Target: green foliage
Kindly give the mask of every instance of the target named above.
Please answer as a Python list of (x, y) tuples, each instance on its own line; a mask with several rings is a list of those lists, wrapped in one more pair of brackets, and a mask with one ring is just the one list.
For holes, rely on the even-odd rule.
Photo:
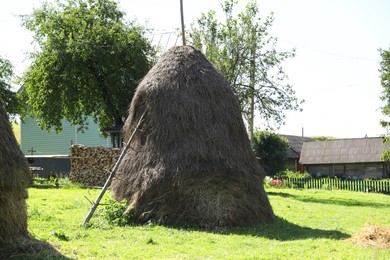
[(330, 136), (311, 136), (313, 137), (309, 137), (315, 140), (316, 141), (325, 141), (330, 140), (334, 140), (337, 138)]
[(53, 232), (53, 235), (59, 239), (60, 240), (65, 241), (69, 241), (69, 238), (63, 230), (59, 230), (55, 232)]
[[(390, 50), (387, 50), (379, 49), (382, 60), (380, 63), (380, 74), (381, 84), (383, 88), (382, 90), (382, 94), (381, 98), (385, 103), (384, 107), (382, 107), (382, 113), (385, 115), (390, 115)], [(383, 126), (386, 127), (388, 122), (383, 122)]]
[(129, 213), (126, 212), (127, 206), (127, 201), (125, 200), (119, 202), (115, 200), (111, 199), (109, 199), (104, 206), (101, 213), (104, 219), (111, 225), (124, 226), (130, 224), (134, 221), (134, 212), (132, 211)]
[(303, 173), (290, 170), (286, 170), (278, 172), (274, 175), (274, 178), (284, 179), (293, 178), (311, 178), (312, 176), (307, 172), (305, 172)]
[(63, 187), (61, 188), (70, 189), (74, 188), (78, 188), (82, 187), (82, 185), (81, 183), (73, 182), (67, 177), (63, 177), (62, 179), (61, 177), (57, 179), (58, 186), (59, 185)]
[[(88, 229), (80, 225), (90, 210), (90, 204), (84, 197), (96, 198), (101, 191), (97, 189), (40, 189), (30, 188), (28, 202), (29, 220), (29, 232), (37, 239), (46, 241), (56, 247), (60, 253), (72, 259), (241, 259), (390, 259), (390, 251), (371, 247), (363, 247), (345, 241), (364, 227), (367, 222), (390, 227), (390, 196), (381, 194), (342, 191), (312, 190), (299, 190), (272, 188), (266, 190), (275, 213), (279, 217), (272, 223), (251, 227), (221, 228), (210, 231), (195, 229), (177, 228), (155, 225), (110, 226), (94, 225), (102, 219), (95, 214), (91, 220), (92, 224)], [(64, 234), (69, 240), (62, 240), (52, 233)], [(104, 198), (112, 197), (109, 190)], [(34, 259), (33, 257), (25, 257), (25, 259)], [(50, 259), (44, 257), (35, 259)]]
[(267, 175), (272, 176), (281, 170), (285, 169), (284, 162), (287, 155), (288, 143), (287, 139), (282, 137), (275, 133), (267, 131), (257, 131), (254, 133), (253, 144), (253, 148), (257, 158), (258, 156), (260, 165), (263, 167)]
[(87, 127), (86, 122), (87, 116), (91, 116), (99, 125), (101, 129), (122, 124), (127, 115), (127, 109), (139, 80), (143, 78), (154, 62), (155, 52), (150, 43), (144, 36), (146, 29), (138, 25), (135, 21), (129, 22), (124, 21), (124, 13), (119, 10), (117, 3), (111, 0), (70, 0), (62, 1), (58, 0), (53, 3), (48, 1), (30, 15), (22, 17), (24, 26), (33, 33), (34, 40), (37, 46), (36, 52), (32, 54), (33, 61), (25, 73), (22, 79), (26, 101), (30, 113), (39, 119), (39, 126), (45, 129), (49, 129), (53, 127), (60, 132), (62, 128), (61, 119), (65, 118), (73, 124)]
[(302, 102), (298, 100), (292, 87), (287, 81), (287, 76), (282, 67), (282, 63), (287, 59), (295, 56), (295, 51), (278, 52), (276, 48), (277, 38), (269, 35), (269, 29), (272, 25), (274, 20), (272, 12), (264, 21), (259, 16), (259, 10), (256, 1), (251, 1), (246, 5), (246, 9), (236, 15), (235, 7), (238, 1), (232, 0), (226, 0), (222, 5), (222, 10), (226, 21), (217, 21), (217, 16), (215, 11), (204, 12), (197, 21), (191, 25), (191, 30), (189, 41), (195, 46), (203, 50), (207, 58), (223, 73), (234, 90), (240, 104), (244, 117), (250, 122), (255, 109), (259, 112), (267, 126), (271, 126), (271, 123), (282, 124), (285, 118), (284, 110), (299, 110)]
[[(6, 109), (9, 114), (15, 114), (19, 113), (19, 104), (18, 100), (17, 95), (11, 88), (11, 82), (13, 78), (13, 67), (10, 61), (6, 59), (4, 59), (0, 57), (0, 99), (4, 104)], [(10, 119), (14, 119), (13, 117)]]
[(70, 181), (71, 180), (67, 177), (61, 177), (61, 173), (59, 178), (53, 175), (48, 178), (43, 178), (39, 177), (33, 178), (32, 183), (36, 185), (40, 185), (53, 186), (60, 187), (66, 189), (79, 188), (83, 185), (81, 183), (77, 183)]
[[(384, 102), (384, 106), (382, 108), (382, 112), (385, 116), (389, 116), (390, 114), (390, 50), (387, 50), (379, 49), (382, 61), (380, 63), (380, 70), (379, 68), (380, 74), (381, 84), (383, 89), (382, 90), (381, 100)], [(382, 159), (387, 160), (385, 161), (390, 161), (390, 151), (385, 151), (382, 155)], [(390, 122), (385, 120), (384, 120), (382, 121), (381, 122), (382, 126), (387, 129), (389, 128)], [(390, 139), (387, 135), (385, 138), (385, 143), (390, 144)]]

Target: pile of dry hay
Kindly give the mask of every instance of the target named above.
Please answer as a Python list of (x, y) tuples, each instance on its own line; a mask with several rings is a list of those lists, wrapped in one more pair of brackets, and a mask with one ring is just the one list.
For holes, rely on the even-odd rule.
[(27, 162), (19, 148), (11, 127), (9, 123), (7, 114), (3, 105), (0, 100), (0, 187), (0, 249), (10, 246), (21, 237), (27, 236), (27, 212), (25, 199), (27, 198), (27, 188), (30, 180), (30, 176)]
[(262, 183), (265, 174), (259, 165), (252, 151), (242, 118), (237, 99), (227, 81), (204, 56), (199, 50), (189, 46), (172, 47), (149, 72), (139, 85), (132, 101), (124, 128), (125, 140), (128, 140), (141, 116), (145, 111), (145, 117), (131, 144), (131, 148), (120, 165), (117, 175), (112, 184), (114, 198), (120, 201), (127, 198), (129, 204), (128, 211), (133, 210), (140, 221), (154, 220), (161, 224), (176, 225), (194, 225), (202, 227), (229, 226), (249, 226), (273, 220), (274, 215)]
[(383, 249), (390, 249), (390, 227), (383, 226), (372, 224), (366, 224), (365, 227), (352, 237), (347, 240), (355, 244), (366, 247), (368, 246), (377, 247)]
[(27, 231), (27, 217), (26, 198), (28, 197), (27, 188), (31, 180), (31, 176), (29, 171), (28, 164), (18, 145), (9, 122), (5, 108), (0, 99), (0, 259), (6, 259), (10, 256), (14, 256), (23, 254), (29, 251), (38, 251), (52, 249), (49, 245), (31, 238)]

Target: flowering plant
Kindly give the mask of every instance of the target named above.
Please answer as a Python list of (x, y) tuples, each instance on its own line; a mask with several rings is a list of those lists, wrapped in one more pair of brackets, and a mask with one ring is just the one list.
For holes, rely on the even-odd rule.
[(273, 179), (275, 180), (271, 180), (269, 183), (270, 185), (276, 187), (280, 187), (284, 185), (283, 181), (278, 179)]

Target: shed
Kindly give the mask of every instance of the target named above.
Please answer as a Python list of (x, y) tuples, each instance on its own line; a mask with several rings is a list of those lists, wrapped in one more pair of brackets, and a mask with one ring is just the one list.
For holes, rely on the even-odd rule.
[(280, 135), (283, 137), (287, 139), (289, 147), (287, 153), (285, 164), (287, 169), (295, 171), (299, 171), (303, 172), (303, 167), (299, 162), (301, 154), (302, 147), (304, 142), (309, 142), (314, 141), (314, 139), (306, 137), (290, 135)]
[(371, 138), (347, 139), (342, 139), (303, 143), (299, 164), (304, 165), (305, 170), (314, 176), (324, 176), (361, 179), (370, 178), (389, 178), (389, 163), (382, 160), (382, 153), (390, 148), (389, 144), (385, 144), (383, 138), (379, 137)]

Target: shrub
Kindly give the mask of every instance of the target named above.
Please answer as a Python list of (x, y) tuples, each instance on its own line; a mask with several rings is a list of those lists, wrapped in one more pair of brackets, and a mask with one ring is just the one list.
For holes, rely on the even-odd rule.
[(287, 155), (288, 147), (288, 143), (287, 139), (275, 133), (266, 131), (255, 131), (253, 138), (253, 149), (256, 156), (259, 160), (260, 165), (262, 166), (266, 173), (266, 174), (271, 176), (285, 168), (284, 163)]
[(102, 210), (102, 214), (104, 218), (108, 223), (113, 225), (124, 226), (133, 223), (135, 219), (134, 214), (134, 212), (131, 212), (127, 213), (126, 211), (127, 207), (127, 203), (126, 199), (120, 202), (117, 201), (110, 198), (108, 202)]
[(306, 172), (303, 173), (290, 170), (287, 169), (287, 170), (279, 172), (276, 174), (275, 174), (274, 178), (282, 179), (295, 178), (309, 178), (313, 177), (308, 173)]

